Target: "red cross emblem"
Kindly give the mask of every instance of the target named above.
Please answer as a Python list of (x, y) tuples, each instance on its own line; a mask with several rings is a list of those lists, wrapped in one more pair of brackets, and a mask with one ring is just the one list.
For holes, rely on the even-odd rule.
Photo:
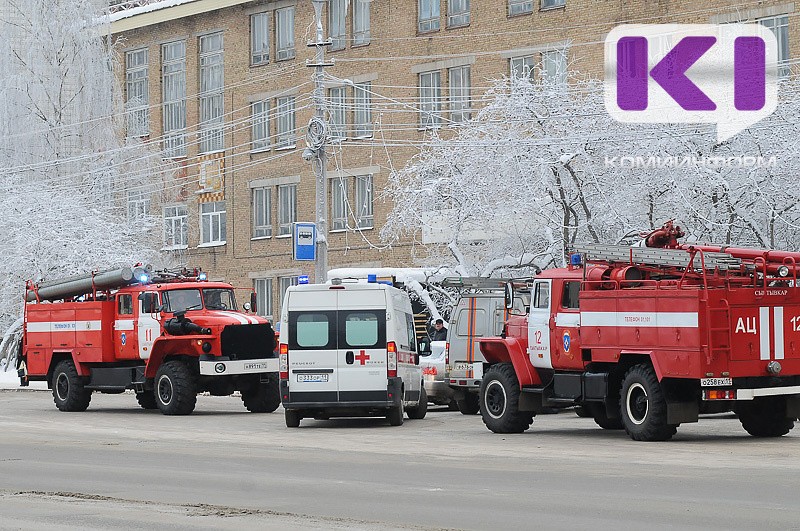
[(370, 360), (370, 356), (366, 354), (365, 350), (361, 350), (359, 354), (360, 355), (355, 356), (355, 359), (359, 361), (361, 366), (365, 365), (366, 361)]

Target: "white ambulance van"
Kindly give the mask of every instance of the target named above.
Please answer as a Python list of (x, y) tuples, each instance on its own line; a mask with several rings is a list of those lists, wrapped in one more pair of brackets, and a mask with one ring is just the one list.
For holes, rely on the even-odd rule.
[(402, 425), (404, 412), (412, 419), (423, 419), (427, 410), (427, 402), (415, 339), (414, 324), (410, 300), (406, 292), (382, 283), (349, 282), (333, 279), (330, 284), (314, 284), (293, 286), (287, 289), (282, 306), (279, 350), (281, 395), (287, 427), (298, 427), (302, 418), (327, 419), (331, 417), (358, 416), (385, 416), (391, 425)]

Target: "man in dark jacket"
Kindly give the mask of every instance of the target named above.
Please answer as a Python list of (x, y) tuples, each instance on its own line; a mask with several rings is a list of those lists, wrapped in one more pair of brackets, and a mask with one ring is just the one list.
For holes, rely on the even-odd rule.
[(434, 329), (430, 332), (431, 341), (447, 341), (447, 329), (443, 325), (443, 320), (438, 318), (435, 322)]

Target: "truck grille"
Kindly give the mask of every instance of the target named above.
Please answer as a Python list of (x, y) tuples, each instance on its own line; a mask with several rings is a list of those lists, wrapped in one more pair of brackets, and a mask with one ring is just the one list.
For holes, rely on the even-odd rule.
[(259, 324), (255, 325), (229, 325), (224, 328), (221, 335), (221, 341), (222, 355), (234, 360), (242, 360), (268, 358), (274, 357), (274, 332), (270, 324)]

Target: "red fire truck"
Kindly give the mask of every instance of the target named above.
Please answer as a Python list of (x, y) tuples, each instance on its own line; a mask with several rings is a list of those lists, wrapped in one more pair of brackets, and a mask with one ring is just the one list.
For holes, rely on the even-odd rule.
[[(238, 310), (233, 287), (228, 283), (206, 281), (205, 273), (154, 273), (146, 268), (136, 267), (102, 272), (38, 284), (28, 282), (24, 312), (24, 328), (19, 370), (22, 386), (29, 381), (45, 381), (52, 390), (56, 406), (63, 411), (85, 411), (89, 405), (92, 392), (120, 393), (132, 388), (141, 407), (160, 410), (166, 415), (185, 415), (194, 411), (197, 393), (207, 391), (214, 395), (228, 395), (238, 390), (246, 408), (252, 412), (273, 412), (280, 403), (277, 356), (274, 352), (275, 336), (270, 323), (261, 317)], [(254, 296), (244, 307), (254, 312)]]
[[(484, 423), (494, 433), (513, 433), (528, 430), (536, 413), (545, 408), (580, 406), (604, 429), (624, 429), (635, 440), (654, 441), (671, 439), (680, 423), (696, 422), (701, 412), (735, 411), (745, 430), (755, 437), (776, 437), (790, 432), (800, 412), (800, 290), (798, 286), (799, 253), (705, 245), (678, 244), (682, 229), (669, 223), (646, 237), (641, 246), (586, 245), (575, 248), (569, 267), (547, 270), (528, 281), (506, 285), (506, 305), (512, 311), (501, 337), (479, 339), (486, 366), (480, 386), (480, 408)], [(514, 312), (512, 303), (521, 295), (529, 309), (525, 312)]]

